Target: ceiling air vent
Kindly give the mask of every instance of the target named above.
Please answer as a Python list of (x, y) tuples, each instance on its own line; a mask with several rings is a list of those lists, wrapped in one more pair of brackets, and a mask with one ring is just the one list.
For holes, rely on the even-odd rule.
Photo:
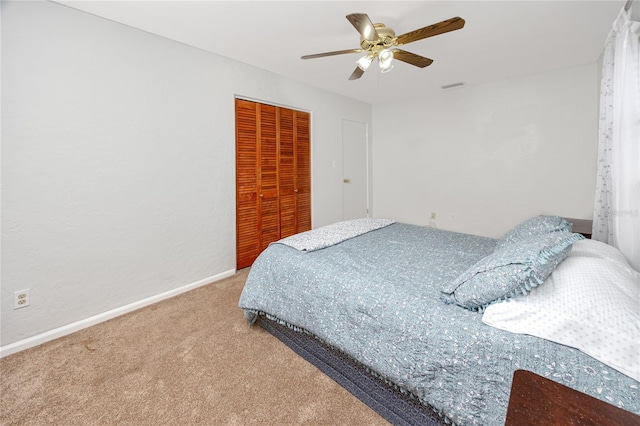
[(442, 86), (440, 87), (443, 89), (451, 89), (451, 88), (463, 86), (465, 84), (462, 82), (459, 82), (455, 83)]

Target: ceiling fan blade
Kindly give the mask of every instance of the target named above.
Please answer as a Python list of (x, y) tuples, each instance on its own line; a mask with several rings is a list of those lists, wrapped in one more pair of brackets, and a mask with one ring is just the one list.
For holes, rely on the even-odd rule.
[(360, 67), (356, 67), (356, 68), (349, 78), (349, 80), (354, 80), (359, 79), (364, 73), (364, 69), (363, 71)]
[(365, 40), (377, 40), (379, 36), (373, 24), (367, 14), (361, 13), (354, 13), (345, 16), (361, 35)]
[(310, 59), (329, 56), (345, 54), (362, 52), (362, 49), (348, 49), (350, 50), (345, 50), (328, 52), (315, 54), (307, 55), (302, 56), (301, 59)]
[(397, 44), (400, 45), (405, 44), (426, 38), (463, 28), (465, 23), (464, 19), (459, 17), (455, 17), (426, 27), (425, 27), (403, 34), (397, 37)]
[(433, 60), (416, 54), (399, 49), (393, 49), (393, 58), (418, 67), (423, 68), (430, 65), (433, 61)]

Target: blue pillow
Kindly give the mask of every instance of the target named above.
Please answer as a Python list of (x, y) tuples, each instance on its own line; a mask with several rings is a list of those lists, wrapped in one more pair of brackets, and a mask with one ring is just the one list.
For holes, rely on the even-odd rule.
[(584, 238), (581, 234), (565, 232), (553, 232), (532, 237), (526, 240), (510, 244), (496, 250), (491, 254), (483, 258), (464, 272), (442, 290), (442, 298), (447, 303), (454, 303), (471, 310), (478, 311), (483, 311), (485, 307), (494, 302), (526, 294), (545, 280), (560, 262), (565, 259), (569, 252), (573, 243)]
[(494, 250), (499, 249), (507, 245), (527, 239), (533, 236), (547, 234), (553, 232), (572, 232), (572, 224), (559, 216), (540, 215), (527, 220), (516, 226), (499, 238)]

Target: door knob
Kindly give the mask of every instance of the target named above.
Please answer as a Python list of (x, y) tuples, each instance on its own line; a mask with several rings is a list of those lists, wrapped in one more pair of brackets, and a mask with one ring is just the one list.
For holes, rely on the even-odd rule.
[(343, 181), (345, 183), (350, 183), (350, 179), (346, 178), (344, 178)]

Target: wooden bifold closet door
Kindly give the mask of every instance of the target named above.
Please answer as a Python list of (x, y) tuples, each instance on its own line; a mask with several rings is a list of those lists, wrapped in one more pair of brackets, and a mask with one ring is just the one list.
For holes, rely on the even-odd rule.
[(249, 266), (270, 243), (291, 235), (311, 229), (310, 113), (240, 99), (236, 99), (236, 224), (237, 246), (237, 270)]

